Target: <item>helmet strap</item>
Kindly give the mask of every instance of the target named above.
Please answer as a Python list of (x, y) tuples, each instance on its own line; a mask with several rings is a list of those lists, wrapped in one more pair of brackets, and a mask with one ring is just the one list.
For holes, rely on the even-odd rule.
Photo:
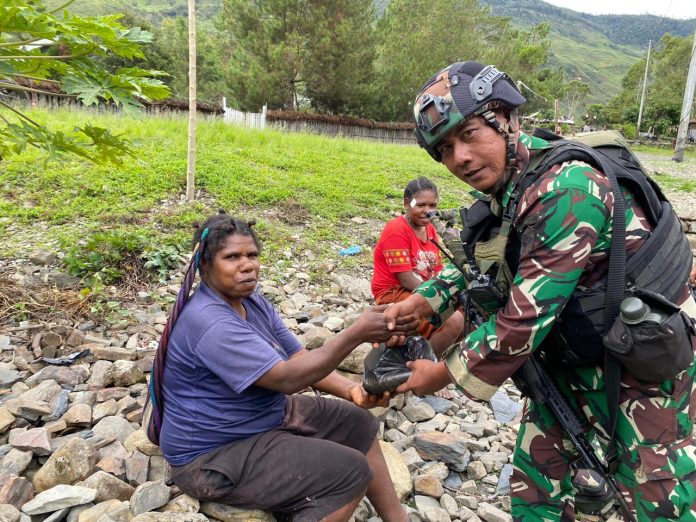
[(491, 110), (487, 110), (481, 114), (487, 124), (502, 135), (506, 142), (506, 168), (512, 172), (516, 165), (517, 140), (516, 140), (512, 122), (508, 121), (506, 130), (503, 127), (497, 119), (495, 112)]

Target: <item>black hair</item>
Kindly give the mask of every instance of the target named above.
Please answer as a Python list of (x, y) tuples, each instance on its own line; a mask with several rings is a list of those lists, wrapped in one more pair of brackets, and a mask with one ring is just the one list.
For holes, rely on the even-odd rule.
[(208, 231), (200, 246), (201, 256), (200, 270), (203, 271), (203, 266), (212, 262), (216, 255), (223, 247), (226, 238), (232, 235), (237, 234), (251, 237), (256, 247), (261, 251), (261, 246), (257, 237), (252, 228), (256, 220), (244, 221), (240, 220), (229, 215), (223, 210), (219, 210), (217, 214), (211, 216), (201, 225), (195, 231), (193, 237), (193, 248), (200, 242), (205, 230)]
[(404, 191), (404, 200), (410, 200), (418, 193), (422, 191), (431, 191), (435, 194), (436, 198), (439, 197), (437, 188), (435, 184), (430, 180), (426, 177), (422, 176), (421, 177), (411, 180), (407, 185)]

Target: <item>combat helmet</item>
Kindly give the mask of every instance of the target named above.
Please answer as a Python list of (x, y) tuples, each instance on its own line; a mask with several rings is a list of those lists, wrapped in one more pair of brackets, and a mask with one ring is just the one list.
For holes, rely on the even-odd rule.
[(420, 90), (414, 104), (415, 132), (419, 145), (427, 151), (436, 161), (441, 162), (441, 156), (437, 148), (439, 144), (449, 132), (463, 122), (475, 116), (482, 115), (487, 123), (503, 135), (508, 143), (508, 164), (514, 160), (515, 144), (509, 132), (500, 126), (493, 112), (496, 108), (503, 107), (514, 110), (526, 101), (508, 75), (500, 71), (494, 66), (471, 61), (454, 63), (435, 74)]

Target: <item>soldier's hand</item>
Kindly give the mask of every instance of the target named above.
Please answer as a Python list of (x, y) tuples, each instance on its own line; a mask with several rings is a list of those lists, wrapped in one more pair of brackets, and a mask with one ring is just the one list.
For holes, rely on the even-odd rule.
[[(433, 311), (426, 299), (418, 294), (414, 294), (405, 300), (392, 304), (386, 309), (385, 314), (389, 330), (395, 330), (399, 318), (405, 317), (413, 315), (419, 319), (430, 316)], [(396, 334), (384, 342), (389, 347), (396, 346), (401, 344), (405, 341)]]
[(396, 393), (403, 393), (410, 391), (417, 395), (424, 395), (431, 394), (442, 389), (452, 382), (444, 362), (435, 362), (424, 359), (418, 359), (416, 360), (407, 362), (406, 365), (412, 372), (408, 380), (396, 389)]

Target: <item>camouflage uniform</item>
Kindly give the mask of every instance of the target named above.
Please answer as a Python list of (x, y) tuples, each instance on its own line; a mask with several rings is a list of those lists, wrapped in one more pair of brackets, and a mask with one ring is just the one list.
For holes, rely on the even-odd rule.
[[(549, 169), (521, 197), (513, 222), (521, 240), (519, 264), (505, 307), (469, 335), (446, 358), (447, 367), (457, 385), (470, 397), (486, 400), (509, 378), (541, 343), (576, 287), (588, 287), (606, 275), (611, 237), (613, 197), (608, 178), (581, 162), (573, 161)], [(696, 520), (696, 447), (692, 430), (696, 416), (696, 392), (694, 385), (695, 364), (672, 379), (658, 384), (639, 381), (623, 371), (616, 434), (619, 463), (616, 478), (639, 521)], [(572, 444), (563, 435), (548, 407), (528, 400), (518, 438), (511, 483), (513, 519), (519, 521), (574, 520), (574, 501), (570, 464), (575, 458)], [(607, 407), (601, 366), (566, 368), (554, 374), (559, 385), (587, 423), (588, 431), (601, 443), (606, 441)], [(465, 288), (465, 280), (455, 267), (446, 266), (439, 278), (422, 284), (415, 292), (425, 297), (435, 312), (432, 321), (437, 324), (453, 312), (456, 294)], [(626, 245), (628, 254), (639, 249), (651, 231), (650, 225), (630, 193), (626, 192)], [(535, 150), (549, 146), (546, 141), (521, 134), (518, 144), (517, 166), (524, 170)], [(696, 318), (696, 304), (686, 284), (679, 305), (691, 316)], [(501, 203), (503, 207), (510, 201), (511, 185), (502, 190)]]

